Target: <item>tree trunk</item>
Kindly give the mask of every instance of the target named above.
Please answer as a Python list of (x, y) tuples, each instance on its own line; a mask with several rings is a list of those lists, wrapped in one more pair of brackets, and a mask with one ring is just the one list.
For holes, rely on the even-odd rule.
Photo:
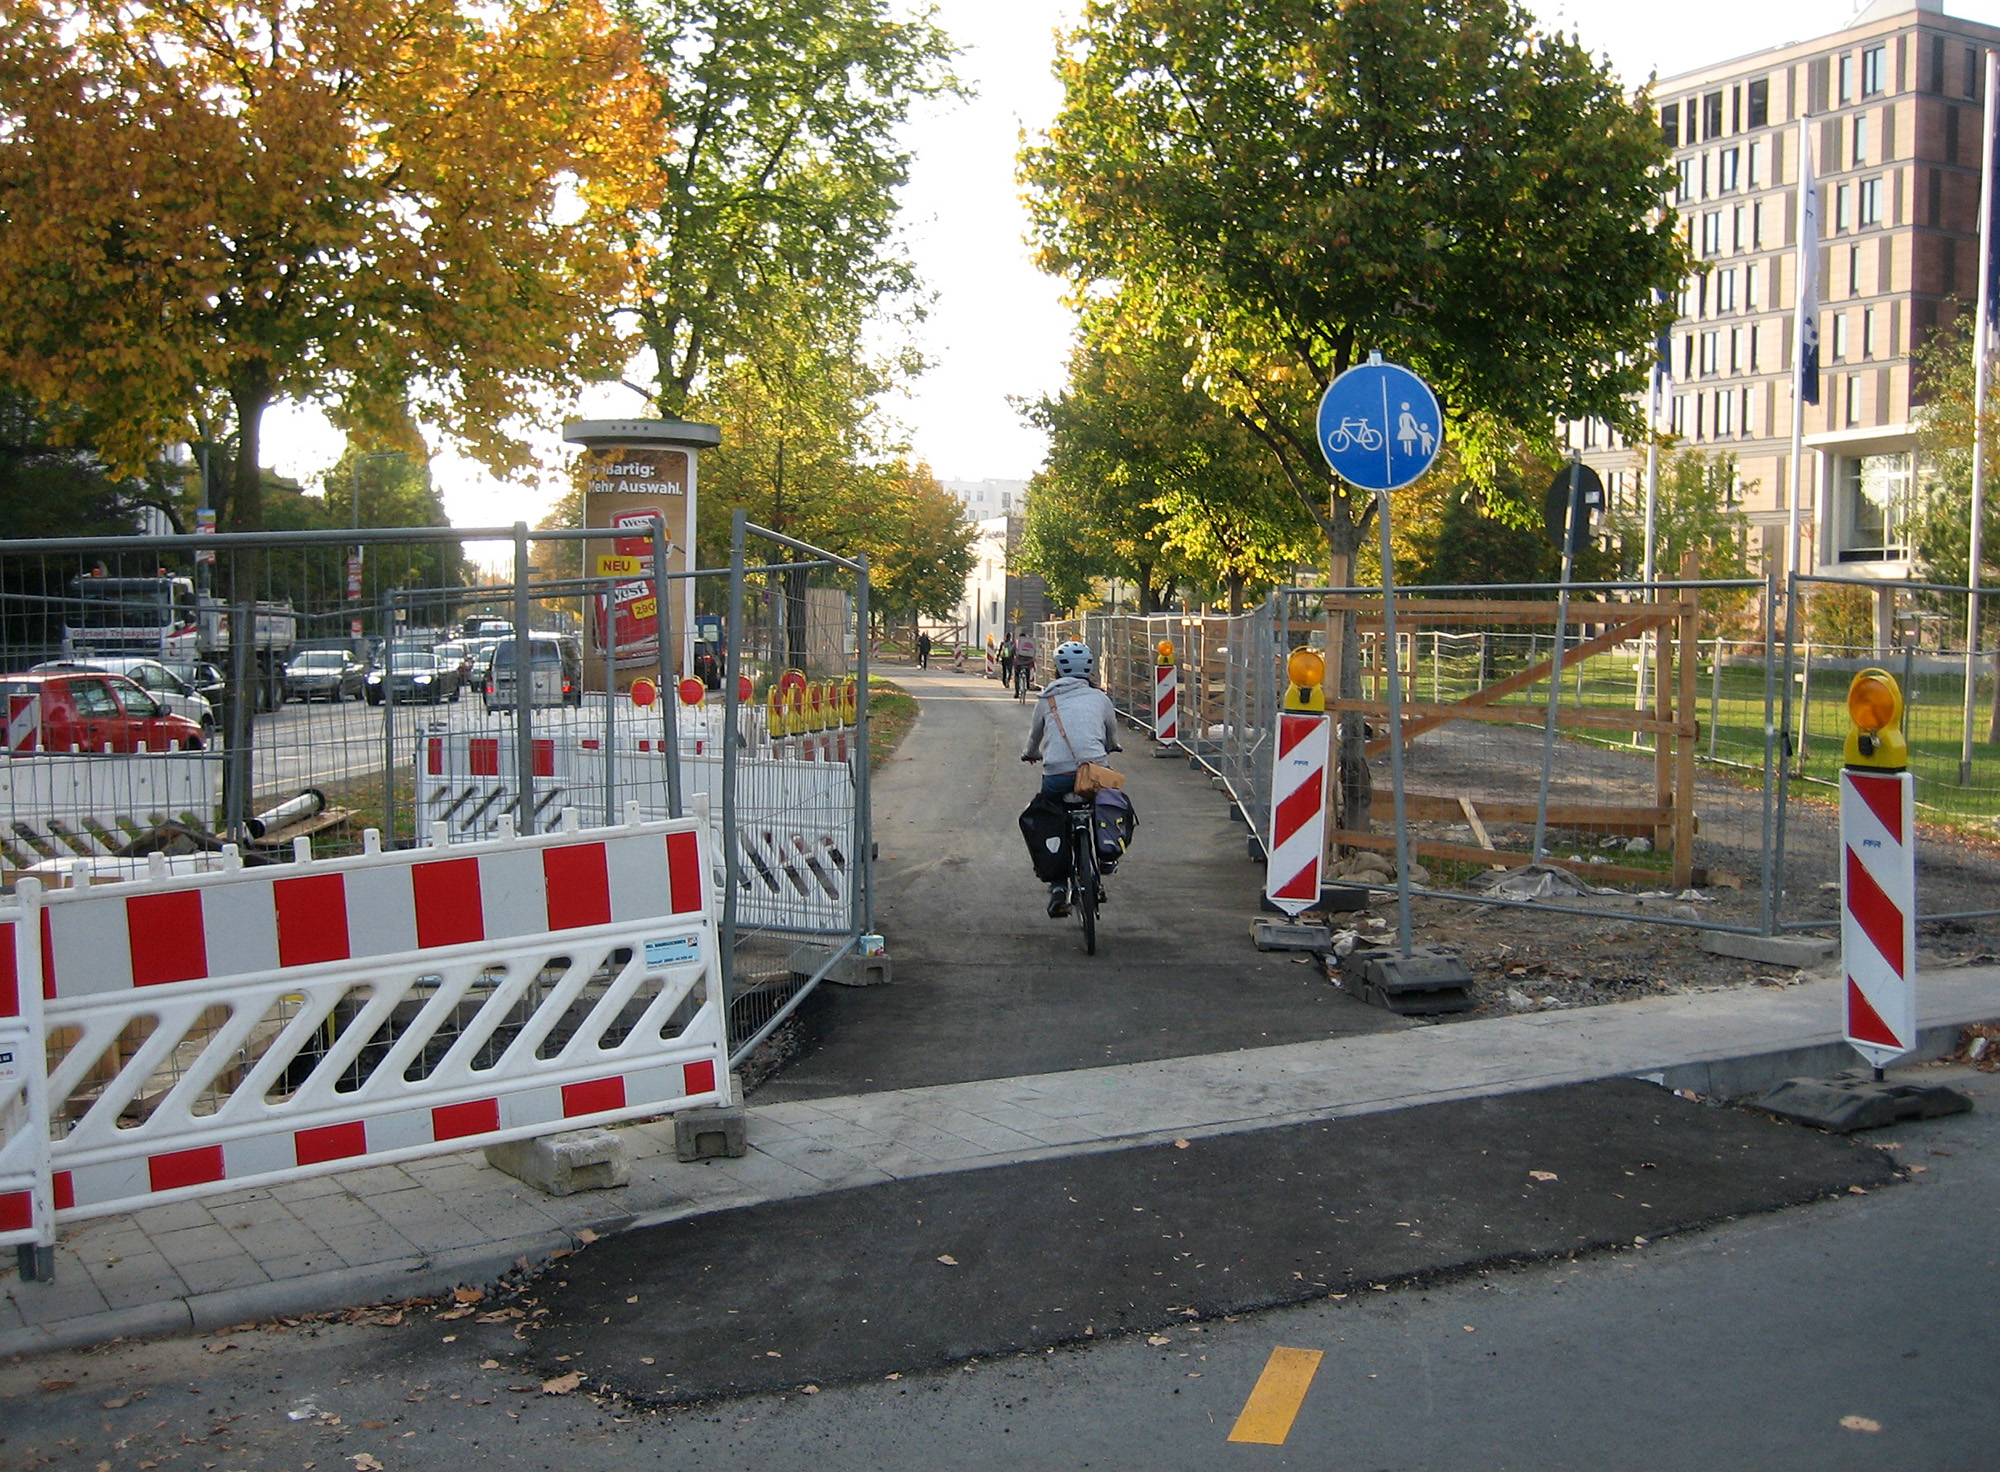
[(1988, 744), (2000, 742), (2000, 648), (1996, 648), (1994, 655), (1995, 675), (1994, 688), (1986, 738)]
[(1151, 581), (1152, 569), (1150, 565), (1140, 563), (1135, 570), (1138, 602), (1137, 612), (1141, 617), (1149, 615), (1153, 612), (1153, 593)]
[(1243, 610), (1243, 594), (1245, 583), (1245, 576), (1240, 572), (1227, 575), (1226, 582), (1228, 601), (1228, 613), (1230, 617), (1240, 616)]

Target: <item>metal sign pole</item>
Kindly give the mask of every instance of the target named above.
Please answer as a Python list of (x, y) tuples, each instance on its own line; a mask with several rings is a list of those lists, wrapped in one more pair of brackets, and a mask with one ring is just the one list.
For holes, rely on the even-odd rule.
[[(514, 524), (514, 641), (517, 791), (517, 831), (524, 836), (535, 832), (536, 792), (534, 782), (533, 738), (532, 722), (534, 666), (530, 624), (528, 527), (524, 521)], [(385, 701), (389, 698), (389, 675), (384, 674)]]
[(1399, 947), (1404, 958), (1412, 955), (1412, 929), (1410, 899), (1410, 851), (1406, 806), (1401, 677), (1395, 601), (1395, 589), (1388, 492), (1377, 492), (1384, 607), (1384, 637), (1388, 667), (1390, 742), (1397, 873)]
[(1580, 459), (1573, 450), (1569, 478), (1568, 511), (1564, 526), (1562, 565), (1547, 715), (1546, 719), (1532, 855), (1532, 863), (1541, 864), (1546, 851), (1547, 813), (1551, 783), (1555, 731), (1559, 712), (1570, 586), (1574, 572), (1574, 560), (1578, 537), (1578, 520), (1581, 512), (1582, 466)]

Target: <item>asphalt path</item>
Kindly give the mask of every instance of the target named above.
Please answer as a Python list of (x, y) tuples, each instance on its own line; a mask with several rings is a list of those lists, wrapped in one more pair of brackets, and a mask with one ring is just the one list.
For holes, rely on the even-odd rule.
[[(1750, 1143), (1775, 1130), (1758, 1173), (1730, 1171), (1770, 1199), (1793, 1187), (1787, 1159), (1853, 1164), (1859, 1190), (1603, 1250), (1335, 1291), (1271, 1310), (1192, 1319), (1156, 1332), (1096, 1332), (1068, 1344), (846, 1383), (812, 1383), (660, 1410), (604, 1394), (542, 1330), (549, 1290), (596, 1272), (589, 1249), (514, 1302), (386, 1309), (361, 1322), (279, 1324), (0, 1364), (0, 1465), (65, 1472), (136, 1468), (302, 1472), (302, 1468), (453, 1472), (468, 1465), (589, 1472), (696, 1467), (774, 1472), (1277, 1468), (1338, 1472), (1448, 1472), (1518, 1468), (1557, 1472), (1817, 1472), (1830, 1467), (1962, 1472), (1991, 1465), (2000, 1430), (2000, 1329), (1991, 1311), (2000, 1247), (2000, 1090), (1992, 1076), (1956, 1072), (1983, 1112), (1894, 1128), (1855, 1148), (1787, 1127), (1697, 1109), (1689, 1143)], [(1479, 1149), (1507, 1151), (1516, 1121), (1493, 1119), (1408, 1155), (1387, 1187), (1408, 1200), (1430, 1190), (1502, 1205), (1529, 1189), (1612, 1200), (1630, 1167), (1656, 1208), (1648, 1171), (1701, 1153), (1610, 1166), (1634, 1141), (1600, 1130), (1603, 1158), (1539, 1127), (1534, 1157), (1559, 1180), (1526, 1185), (1508, 1164), (1504, 1194), (1460, 1173)], [(1277, 1442), (1247, 1445), (1227, 1439), (1278, 1348), (1322, 1355)], [(1270, 1175), (1245, 1172), (1230, 1213), (1263, 1216), (1264, 1192), (1296, 1207), (1305, 1197)], [(741, 1284), (752, 1297), (795, 1243), (774, 1239)], [(899, 1296), (922, 1303), (934, 1279), (907, 1272)], [(1867, 1158), (1879, 1146), (1902, 1178), (1885, 1187)], [(675, 1332), (664, 1298), (654, 1306), (663, 1347)], [(670, 1264), (683, 1279), (702, 1275), (703, 1261)], [(865, 1258), (876, 1244), (850, 1238), (849, 1259)]]
[(800, 1054), (757, 1092), (757, 1099), (801, 1099), (1226, 1051), (1409, 1026), (1330, 987), (1318, 963), (1253, 949), (1248, 928), (1258, 913), (1262, 869), (1247, 860), (1244, 829), (1230, 821), (1224, 801), (1184, 760), (1155, 758), (1147, 737), (1127, 729), (1118, 765), (1140, 819), (1132, 849), (1105, 885), (1110, 897), (1100, 917), (1098, 955), (1085, 956), (1080, 923), (1046, 916), (1046, 889), (1033, 876), (1016, 820), (1039, 783), (1040, 769), (1019, 762), (1031, 711), (993, 681), (943, 670), (897, 669), (891, 675), (921, 701), (918, 722), (874, 781), (878, 923), (894, 961), (893, 985), (866, 989), (821, 988), (802, 1008)]

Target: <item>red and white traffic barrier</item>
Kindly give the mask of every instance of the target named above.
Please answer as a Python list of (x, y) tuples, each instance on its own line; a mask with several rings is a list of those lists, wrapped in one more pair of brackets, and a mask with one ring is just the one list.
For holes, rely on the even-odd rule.
[(1842, 844), (1842, 955), (1845, 978), (1845, 1035), (1848, 1042), (1877, 1069), (1914, 1048), (1917, 1039), (1916, 1006), (1914, 777), (1908, 772), (1876, 772), (1842, 770), (1840, 782), (1840, 829)]
[(45, 1047), (34, 916), (29, 908), (10, 901), (0, 908), (0, 1246), (52, 1246), (55, 1240), (53, 1191), (48, 1156), (49, 1133), (44, 1070)]
[(1269, 827), (1266, 894), (1281, 909), (1294, 916), (1319, 903), (1326, 832), (1326, 781), (1330, 747), (1330, 718), (1323, 712), (1284, 711), (1279, 714)]
[(47, 1026), (75, 1037), (50, 1072), (43, 1121), (62, 1119), (67, 1131), (48, 1144), (52, 1209), (63, 1217), (88, 1217), (248, 1183), (270, 1183), (729, 1100), (705, 832), (698, 820), (681, 820), (116, 885), (24, 895), (41, 919), (28, 960)]
[(10, 756), (35, 752), (40, 747), (41, 715), (41, 698), (39, 694), (15, 694), (9, 696), (7, 747)]
[(1155, 737), (1162, 744), (1178, 742), (1178, 667), (1172, 664), (1157, 664), (1154, 668), (1154, 687)]

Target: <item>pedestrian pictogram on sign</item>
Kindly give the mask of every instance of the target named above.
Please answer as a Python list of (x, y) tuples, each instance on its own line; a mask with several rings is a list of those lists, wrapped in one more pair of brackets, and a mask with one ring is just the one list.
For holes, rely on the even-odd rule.
[(1330, 466), (1342, 479), (1359, 488), (1377, 491), (1396, 490), (1415, 481), (1428, 470), (1442, 445), (1443, 419), (1437, 400), (1427, 385), (1408, 369), (1382, 361), (1378, 353), (1367, 363), (1350, 369), (1331, 382), (1322, 398), (1317, 415), (1317, 437)]

